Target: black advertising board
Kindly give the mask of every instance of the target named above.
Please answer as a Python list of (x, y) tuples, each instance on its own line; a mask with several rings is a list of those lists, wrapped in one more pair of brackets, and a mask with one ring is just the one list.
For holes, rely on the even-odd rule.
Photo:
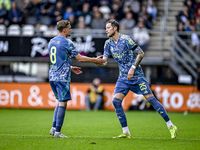
[[(20, 37), (12, 36), (2, 36), (4, 37), (0, 37), (0, 57), (26, 57), (35, 58), (48, 56), (48, 42), (49, 42), (51, 38), (47, 37), (28, 37), (18, 36)], [(94, 57), (98, 55), (102, 55), (103, 53), (104, 41), (105, 43), (106, 38), (97, 38), (93, 37), (90, 35), (82, 37), (74, 37), (70, 39), (74, 42), (79, 53), (84, 54), (90, 57)]]

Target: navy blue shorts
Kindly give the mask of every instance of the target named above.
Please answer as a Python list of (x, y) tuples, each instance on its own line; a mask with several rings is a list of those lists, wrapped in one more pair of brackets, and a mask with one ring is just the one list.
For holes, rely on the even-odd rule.
[(119, 93), (121, 93), (125, 95), (125, 97), (128, 93), (130, 89), (133, 93), (145, 95), (152, 94), (152, 92), (147, 81), (142, 78), (139, 78), (136, 82), (132, 83), (131, 82), (127, 82), (120, 80), (118, 80), (115, 87), (114, 94)]
[(64, 82), (50, 81), (50, 84), (56, 98), (59, 102), (65, 102), (69, 100), (71, 100), (70, 87), (70, 83), (68, 82)]

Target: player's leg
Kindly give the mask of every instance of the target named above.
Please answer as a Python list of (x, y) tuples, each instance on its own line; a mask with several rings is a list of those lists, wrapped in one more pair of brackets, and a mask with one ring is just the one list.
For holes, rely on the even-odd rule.
[(54, 136), (55, 137), (67, 138), (68, 137), (62, 134), (61, 133), (61, 128), (62, 128), (65, 116), (66, 109), (67, 105), (67, 101), (70, 100), (71, 100), (70, 88), (69, 83), (61, 82), (55, 82), (57, 94), (58, 99), (59, 103), (57, 104), (59, 104), (57, 112), (56, 123), (56, 130)]
[(61, 133), (61, 129), (64, 121), (67, 104), (67, 101), (63, 102), (59, 102), (58, 110), (56, 120), (56, 130), (54, 136), (55, 137), (63, 137), (65, 138), (68, 137), (62, 134)]
[(174, 125), (173, 124), (169, 118), (169, 117), (165, 109), (161, 103), (157, 100), (153, 94), (148, 94), (150, 95), (144, 95), (147, 100), (154, 108), (161, 116), (165, 121), (169, 130), (171, 134), (171, 138), (175, 138), (177, 134), (177, 127)]
[(58, 104), (55, 109), (54, 112), (53, 120), (53, 124), (51, 130), (50, 131), (50, 135), (53, 135), (53, 137), (56, 129), (56, 125), (57, 115), (59, 104)]
[(126, 83), (121, 82), (117, 82), (116, 85), (115, 90), (114, 94), (115, 93), (113, 101), (113, 104), (115, 108), (115, 113), (116, 111), (117, 116), (122, 127), (123, 133), (120, 135), (113, 138), (130, 138), (131, 136), (130, 132), (128, 128), (126, 116), (124, 110), (122, 106), (122, 101), (127, 93), (128, 93), (129, 90), (127, 85), (126, 84)]
[[(58, 108), (59, 105), (57, 105), (54, 111), (53, 122), (52, 128), (50, 130), (50, 135), (53, 135), (53, 137), (56, 129), (56, 120), (57, 116)], [(58, 99), (57, 94), (55, 83), (56, 82), (50, 81), (50, 85), (53, 92), (56, 98), (57, 99)]]
[[(177, 130), (176, 126), (174, 126), (169, 118), (167, 113), (165, 109), (160, 102), (156, 99), (152, 93), (152, 92), (147, 81), (142, 78), (141, 78), (139, 79), (138, 80), (138, 81), (136, 85), (130, 87), (130, 88), (133, 92), (137, 94), (141, 94), (144, 95), (144, 96), (147, 100), (161, 116), (165, 121), (167, 125), (167, 126), (169, 129), (171, 134), (171, 138), (175, 138), (176, 136)], [(171, 131), (175, 132), (174, 133), (173, 135)]]

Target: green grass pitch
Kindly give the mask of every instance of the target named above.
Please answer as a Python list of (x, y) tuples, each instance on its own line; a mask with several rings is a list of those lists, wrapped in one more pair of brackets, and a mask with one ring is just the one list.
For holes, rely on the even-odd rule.
[(36, 110), (14, 109), (0, 109), (0, 150), (8, 150), (6, 149), (15, 150), (51, 150), (56, 149), (79, 150), (144, 150), (154, 149), (165, 150), (188, 150), (192, 149), (196, 150), (200, 149), (200, 113), (188, 113), (187, 115), (183, 115), (183, 113), (168, 113), (172, 121), (178, 128), (178, 135), (176, 139), (170, 139), (170, 134), (163, 119), (154, 111), (145, 111), (141, 112), (137, 111), (127, 111), (126, 114), (130, 131), (134, 138), (130, 139), (114, 139), (111, 137), (121, 134), (122, 130), (114, 111), (79, 111), (67, 110), (66, 112), (64, 124), (62, 129), (62, 133), (70, 137), (67, 139), (54, 138), (48, 134), (52, 124), (53, 110)]

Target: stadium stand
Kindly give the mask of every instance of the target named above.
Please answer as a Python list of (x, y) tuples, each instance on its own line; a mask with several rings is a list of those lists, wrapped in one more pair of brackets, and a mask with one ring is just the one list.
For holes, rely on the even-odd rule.
[(21, 34), (21, 27), (17, 24), (12, 24), (8, 27), (8, 31), (7, 34), (11, 36), (11, 35), (14, 36), (12, 35), (16, 36), (20, 36)]
[(35, 31), (35, 29), (33, 25), (24, 25), (22, 28), (22, 35), (25, 36), (33, 36)]
[[(102, 25), (99, 27), (97, 26), (101, 24), (95, 24), (94, 19), (98, 20), (98, 18), (94, 18), (94, 14), (98, 14), (98, 12), (102, 12), (101, 20), (104, 22), (109, 18), (115, 19), (120, 22), (125, 18), (126, 14), (132, 13), (131, 22), (135, 22), (134, 28), (144, 18), (144, 25), (148, 30), (150, 37), (145, 53), (146, 55), (142, 62), (145, 72), (150, 83), (152, 77), (152, 82), (160, 76), (162, 83), (168, 82), (168, 80), (163, 80), (163, 78), (174, 79), (178, 78), (178, 76), (183, 74), (190, 75), (196, 80), (197, 75), (196, 70), (200, 59), (199, 55), (195, 55), (194, 50), (189, 46), (191, 43), (191, 39), (187, 39), (187, 44), (185, 44), (181, 37), (181, 34), (186, 34), (190, 36), (192, 32), (182, 33), (176, 32), (177, 22), (177, 16), (183, 9), (186, 2), (191, 0), (133, 0), (135, 1), (129, 0), (122, 1), (116, 0), (103, 0), (105, 1), (98, 0), (90, 1), (84, 0), (70, 1), (72, 0), (65, 1), (55, 0), (51, 0), (47, 3), (43, 0), (34, 1), (28, 0), (26, 1), (12, 0), (16, 2), (16, 8), (22, 17), (23, 20), (17, 24), (13, 24), (14, 22), (7, 17), (1, 25), (0, 28), (0, 35), (7, 36), (26, 36), (33, 37), (35, 36), (51, 38), (57, 34), (55, 23), (57, 21), (72, 14), (75, 18), (73, 26), (72, 38), (80, 36), (85, 37), (91, 34), (93, 37), (106, 38), (105, 29)], [(48, 64), (46, 57), (30, 59), (26, 57), (17, 57), (13, 58), (2, 56), (1, 59), (0, 64), (3, 65), (8, 61), (12, 62), (16, 61), (20, 63), (22, 61), (30, 61), (34, 62), (34, 66), (40, 62)], [(131, 29), (122, 28), (120, 32), (133, 36), (133, 30)], [(116, 65), (112, 60), (108, 67), (111, 71), (115, 72)], [(87, 71), (96, 66), (90, 65), (89, 66), (84, 65), (80, 66)], [(193, 6), (199, 6), (198, 4), (199, 0), (192, 1), (195, 5)], [(65, 13), (66, 8), (71, 8), (70, 12)], [(84, 77), (86, 82), (91, 82), (85, 75)], [(94, 24), (98, 28), (103, 28), (101, 29), (92, 29)], [(41, 67), (41, 69), (35, 69), (42, 71), (42, 65), (38, 65), (36, 68)], [(178, 54), (180, 53), (185, 57), (183, 58)], [(45, 73), (41, 73), (43, 77), (45, 77)], [(74, 77), (75, 82), (79, 80)], [(8, 9), (8, 14), (12, 10)], [(76, 42), (80, 42), (80, 37)], [(33, 70), (34, 75), (38, 75)], [(191, 55), (186, 56), (187, 52)], [(103, 82), (108, 80), (101, 79)], [(196, 8), (194, 12), (197, 12)], [(32, 20), (29, 18), (35, 18)], [(105, 73), (109, 74), (108, 71)], [(11, 64), (10, 63), (12, 69), (12, 63)], [(176, 83), (176, 81), (172, 83)]]

